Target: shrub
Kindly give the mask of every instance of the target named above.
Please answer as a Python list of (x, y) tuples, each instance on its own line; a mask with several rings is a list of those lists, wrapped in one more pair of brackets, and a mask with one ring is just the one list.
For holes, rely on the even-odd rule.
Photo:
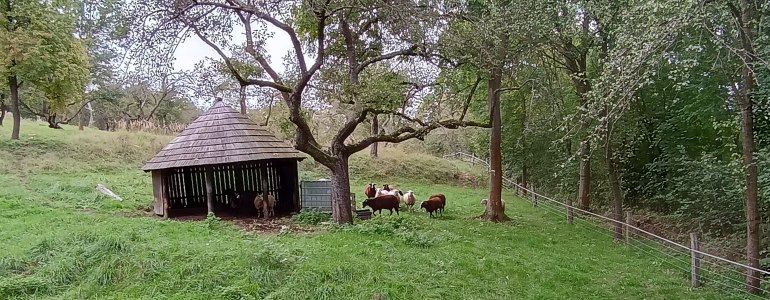
[(316, 225), (322, 222), (329, 221), (331, 218), (330, 214), (314, 209), (302, 209), (299, 214), (293, 216), (292, 221), (302, 224), (312, 225)]

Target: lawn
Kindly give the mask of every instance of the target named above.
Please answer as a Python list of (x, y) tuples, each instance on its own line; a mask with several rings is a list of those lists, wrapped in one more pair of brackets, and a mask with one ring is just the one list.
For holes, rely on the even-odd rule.
[[(389, 179), (390, 183), (415, 191), (419, 199), (438, 191), (448, 195), (445, 216), (431, 220), (424, 212), (403, 212), (399, 215), (385, 215), (347, 226), (321, 226), (313, 233), (266, 234), (244, 231), (229, 222), (216, 220), (190, 221), (163, 220), (140, 212), (152, 203), (150, 176), (139, 171), (140, 162), (162, 147), (168, 137), (126, 133), (79, 132), (73, 127), (56, 131), (24, 121), (22, 141), (8, 141), (10, 126), (0, 127), (0, 157), (9, 162), (0, 167), (0, 299), (371, 299), (374, 292), (392, 299), (735, 299), (710, 288), (689, 290), (687, 274), (656, 257), (626, 250), (599, 232), (566, 223), (563, 218), (506, 193), (508, 215), (514, 220), (504, 224), (492, 224), (475, 219), (483, 210), (478, 201), (486, 195), (485, 190), (410, 180)], [(117, 202), (94, 191), (96, 183), (105, 183), (126, 200)], [(360, 177), (352, 183), (354, 192), (360, 193), (365, 181)]]

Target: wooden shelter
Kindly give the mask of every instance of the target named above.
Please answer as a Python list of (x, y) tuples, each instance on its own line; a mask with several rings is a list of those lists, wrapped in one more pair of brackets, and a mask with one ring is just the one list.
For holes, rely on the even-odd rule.
[(252, 215), (256, 213), (253, 203), (234, 208), (230, 204), (232, 199), (226, 195), (226, 190), (231, 189), (237, 192), (267, 192), (276, 198), (276, 215), (299, 211), (298, 162), (306, 157), (292, 147), (223, 102), (218, 98), (211, 108), (200, 116), (143, 166), (143, 170), (152, 174), (155, 214), (167, 217), (181, 215), (228, 212), (237, 215)]

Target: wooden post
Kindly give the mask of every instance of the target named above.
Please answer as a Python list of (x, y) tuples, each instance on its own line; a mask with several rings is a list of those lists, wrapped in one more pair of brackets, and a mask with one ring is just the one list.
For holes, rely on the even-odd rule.
[(356, 195), (355, 193), (351, 193), (351, 206), (352, 212), (355, 212), (356, 210)]
[(537, 207), (537, 197), (535, 193), (534, 192), (534, 186), (533, 188), (532, 186), (530, 196), (531, 194), (531, 199), (533, 207)]
[(213, 213), (214, 206), (214, 202), (213, 179), (213, 171), (210, 167), (206, 167), (205, 172), (206, 199), (207, 203), (207, 212), (209, 213)]
[(625, 241), (627, 249), (630, 250), (631, 245), (630, 240), (631, 234), (631, 230), (630, 226), (632, 221), (632, 213), (629, 211), (626, 212), (625, 227), (625, 232), (624, 230), (625, 236)]
[(700, 287), (700, 254), (696, 251), (699, 251), (699, 244), (698, 233), (694, 232), (690, 233), (691, 243), (691, 287), (696, 288)]
[(569, 224), (571, 224), (573, 223), (574, 215), (573, 216), (572, 201), (570, 200), (566, 200), (567, 208), (567, 219)]

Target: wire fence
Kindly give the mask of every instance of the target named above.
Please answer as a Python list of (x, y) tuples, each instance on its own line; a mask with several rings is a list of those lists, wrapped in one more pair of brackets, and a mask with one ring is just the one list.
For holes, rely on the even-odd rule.
[[(525, 187), (510, 179), (503, 178), (504, 185), (512, 190), (524, 199), (529, 199), (534, 207), (542, 208), (547, 213), (565, 217), (570, 223), (585, 229), (600, 236), (605, 236), (626, 245), (628, 249), (657, 259), (671, 267), (685, 277), (690, 277), (692, 287), (710, 286), (734, 297), (749, 299), (766, 299), (770, 293), (770, 288), (763, 282), (770, 277), (770, 271), (757, 268), (700, 250), (697, 232), (690, 236), (695, 241), (689, 246), (685, 245), (639, 227), (633, 224), (632, 216), (627, 214), (627, 221), (618, 220), (573, 206), (571, 201), (560, 201), (540, 193), (533, 187)], [(471, 154), (458, 152), (454, 154), (444, 155), (444, 159), (456, 159), (486, 166), (489, 170), (489, 163)], [(747, 279), (755, 279), (763, 284), (756, 286), (750, 286)], [(621, 238), (615, 234), (619, 226), (622, 233)], [(759, 293), (749, 293), (752, 288)]]

